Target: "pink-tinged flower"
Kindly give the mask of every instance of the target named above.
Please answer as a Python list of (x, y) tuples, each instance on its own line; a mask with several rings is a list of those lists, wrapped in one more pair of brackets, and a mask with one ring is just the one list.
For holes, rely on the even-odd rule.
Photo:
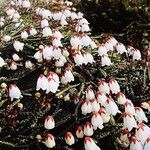
[(75, 36), (72, 36), (74, 37), (71, 37), (70, 41), (70, 45), (71, 45), (73, 49), (78, 49), (79, 48), (80, 50), (81, 46), (81, 39), (79, 37)]
[(92, 136), (94, 131), (93, 130), (93, 126), (90, 122), (86, 122), (86, 124), (84, 126), (84, 135), (88, 136)]
[(125, 112), (123, 116), (124, 129), (125, 128), (127, 128), (130, 132), (133, 128), (137, 128), (137, 124), (135, 120), (135, 119), (131, 113), (127, 112)]
[(81, 32), (87, 32), (91, 31), (90, 28), (88, 24), (83, 24), (81, 27)]
[(107, 55), (107, 50), (105, 46), (106, 45), (101, 45), (100, 47), (99, 45), (98, 51), (98, 55), (101, 56)]
[(13, 45), (15, 50), (18, 52), (23, 50), (24, 46), (24, 43), (22, 43), (18, 41), (14, 41)]
[(85, 150), (101, 150), (95, 143), (92, 138), (89, 137), (85, 137), (84, 142), (84, 146)]
[(70, 82), (74, 81), (74, 77), (71, 71), (72, 70), (67, 69), (67, 71), (66, 69), (64, 75), (66, 82)]
[(0, 58), (0, 68), (4, 66), (6, 64), (3, 58), (1, 56)]
[(78, 127), (76, 131), (76, 136), (79, 138), (83, 138), (84, 135), (83, 128), (82, 126), (78, 126)]
[(31, 36), (33, 36), (37, 34), (37, 30), (36, 29), (32, 27), (32, 28), (29, 29), (29, 32)]
[(52, 29), (51, 31), (50, 27), (45, 27), (45, 29), (44, 27), (42, 31), (43, 37), (47, 37), (52, 36)]
[(48, 71), (48, 79), (52, 78), (56, 81), (54, 82), (60, 83), (59, 78), (59, 76), (54, 72), (50, 71), (49, 73)]
[(12, 102), (13, 99), (18, 99), (22, 98), (21, 92), (19, 88), (14, 84), (11, 84), (9, 87), (9, 96)]
[(58, 91), (59, 83), (57, 81), (56, 82), (54, 78), (49, 78), (48, 81), (48, 87), (46, 91), (46, 93), (53, 92), (51, 93), (56, 93), (57, 89)]
[(45, 46), (42, 50), (43, 58), (46, 60), (51, 60), (51, 59), (53, 56), (53, 47), (51, 46)]
[(95, 99), (95, 95), (93, 90), (92, 90), (91, 86), (88, 86), (88, 87), (85, 92), (86, 96), (87, 101), (88, 100), (92, 100)]
[(126, 100), (125, 105), (125, 112), (129, 112), (130, 114), (135, 115), (135, 109), (133, 103), (132, 104), (131, 100)]
[(100, 108), (100, 105), (96, 99), (95, 99), (91, 101), (92, 108), (92, 112), (98, 112)]
[(21, 38), (23, 39), (27, 39), (28, 37), (28, 33), (26, 31), (22, 31), (24, 32), (21, 32)]
[(91, 41), (90, 45), (92, 49), (98, 48), (98, 47), (94, 41)]
[(117, 103), (120, 104), (124, 105), (126, 101), (126, 97), (122, 92), (118, 92), (120, 93), (117, 93), (116, 98), (117, 96)]
[(125, 143), (129, 144), (129, 140), (128, 135), (129, 137), (129, 132), (127, 128), (125, 130), (124, 128), (121, 132), (119, 140), (120, 138), (121, 142), (125, 142)]
[(101, 116), (98, 112), (93, 112), (92, 119), (91, 117), (91, 122), (95, 131), (97, 128), (102, 129), (103, 129), (104, 125), (103, 127), (103, 120)]
[(66, 20), (67, 19), (62, 18), (60, 21), (61, 26), (63, 26), (68, 25), (68, 24)]
[(81, 43), (82, 47), (86, 46), (87, 47), (88, 45), (89, 47), (92, 41), (90, 37), (88, 35), (84, 34), (81, 38)]
[(145, 142), (148, 137), (149, 137), (150, 133), (150, 132), (147, 132), (150, 130), (147, 130), (147, 126), (144, 125), (146, 124), (141, 123), (139, 124), (138, 125), (138, 129), (137, 127), (135, 135), (139, 141), (142, 141), (140, 142), (144, 145)]
[(55, 122), (53, 116), (47, 116), (44, 123), (44, 127), (47, 129), (53, 129), (55, 126)]
[(44, 28), (49, 26), (48, 20), (47, 19), (43, 19), (41, 22), (41, 28)]
[(20, 59), (20, 58), (15, 52), (12, 56), (13, 60), (15, 61), (19, 61)]
[(144, 146), (144, 150), (150, 150), (150, 137), (148, 137), (146, 141)]
[(110, 119), (110, 115), (108, 115), (105, 109), (106, 108), (100, 108), (99, 113), (101, 115), (103, 122), (104, 123), (108, 123)]
[(55, 61), (55, 66), (58, 67), (63, 67), (66, 62), (67, 62), (66, 58), (62, 55), (59, 59)]
[(119, 54), (127, 53), (126, 47), (121, 43), (117, 43), (116, 45), (116, 49)]
[(57, 59), (61, 58), (63, 56), (60, 48), (59, 47), (53, 46), (53, 48), (52, 53), (54, 58)]
[(133, 56), (133, 60), (141, 60), (141, 53), (138, 49), (134, 49)]
[(148, 120), (143, 110), (139, 107), (135, 107), (135, 116), (136, 120), (140, 123), (143, 121), (148, 122)]
[(75, 62), (77, 66), (79, 66), (85, 63), (84, 57), (82, 56), (81, 52), (77, 51), (73, 54), (74, 62)]
[(56, 145), (55, 140), (53, 135), (48, 133), (46, 137), (46, 139), (44, 143), (45, 143), (45, 144), (48, 148), (52, 148)]
[(143, 150), (143, 147), (140, 141), (138, 141), (136, 137), (133, 136), (131, 137), (130, 150)]
[(43, 58), (42, 51), (38, 51), (34, 54), (34, 58), (39, 62), (42, 62), (43, 60)]
[(83, 54), (84, 60), (85, 65), (89, 64), (87, 63), (93, 64), (95, 62), (93, 57), (92, 54), (91, 54), (87, 52)]
[(6, 14), (9, 16), (11, 16), (17, 11), (12, 7), (6, 10)]
[(16, 70), (17, 69), (17, 65), (15, 61), (12, 61), (10, 64), (10, 69), (12, 70)]
[(109, 51), (113, 51), (114, 49), (114, 47), (110, 41), (108, 40), (105, 44), (105, 46), (108, 52)]
[(112, 65), (110, 58), (106, 55), (103, 55), (101, 58), (101, 62), (102, 66), (108, 66)]
[(56, 38), (54, 38), (52, 42), (52, 45), (56, 47), (63, 47), (62, 43), (61, 43), (60, 39)]
[(71, 19), (73, 20), (78, 19), (78, 15), (74, 12), (72, 12), (71, 15)]
[(53, 32), (53, 36), (57, 38), (57, 39), (61, 39), (64, 38), (64, 37), (60, 31), (56, 30)]
[(76, 142), (75, 141), (73, 134), (71, 132), (67, 132), (65, 135), (65, 140), (66, 144), (71, 145), (72, 145)]
[(108, 85), (109, 84), (104, 81), (105, 80), (100, 80), (98, 83), (98, 88), (99, 92), (104, 93), (102, 94), (106, 94), (105, 95), (110, 93), (110, 89)]
[(109, 86), (112, 93), (113, 94), (118, 94), (116, 93), (120, 92), (120, 87), (117, 81), (113, 79), (112, 78), (109, 82)]
[(121, 113), (120, 112), (117, 105), (116, 104), (112, 99), (107, 99), (105, 104), (105, 108), (108, 115), (113, 115), (114, 117), (117, 113)]
[(108, 98), (107, 97), (105, 94), (98, 92), (96, 94), (96, 98), (101, 105), (101, 106), (105, 106), (105, 103)]
[(8, 35), (4, 35), (2, 38), (3, 41), (7, 42), (11, 40), (11, 36)]
[(29, 60), (28, 59), (25, 63), (25, 68), (28, 69), (32, 69), (33, 67), (33, 65), (31, 61)]
[(48, 86), (48, 79), (42, 74), (41, 74), (38, 79), (37, 81), (36, 90), (41, 90), (39, 89), (46, 90), (47, 90)]
[(110, 43), (114, 46), (119, 42), (113, 37), (112, 36), (109, 40)]
[(29, 0), (23, 0), (22, 3), (22, 7), (25, 8), (30, 8), (31, 6), (31, 4)]
[(87, 114), (92, 112), (92, 106), (90, 101), (89, 100), (85, 100), (82, 105), (81, 108), (81, 110), (83, 115), (87, 115)]
[(143, 102), (141, 105), (143, 108), (148, 110), (149, 112), (150, 110), (150, 101), (146, 102)]

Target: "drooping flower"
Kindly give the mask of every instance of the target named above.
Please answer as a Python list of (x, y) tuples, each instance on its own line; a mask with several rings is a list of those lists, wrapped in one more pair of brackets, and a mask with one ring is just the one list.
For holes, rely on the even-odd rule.
[(0, 68), (4, 66), (6, 64), (3, 58), (1, 56), (0, 58)]
[(96, 98), (101, 105), (101, 106), (105, 106), (105, 103), (107, 99), (108, 99), (106, 95), (100, 92), (97, 92), (96, 94)]
[(28, 69), (32, 69), (33, 67), (33, 65), (31, 61), (29, 60), (28, 59), (25, 63), (25, 68)]
[(12, 70), (16, 70), (17, 69), (17, 65), (15, 61), (12, 61), (10, 64), (10, 69)]
[(141, 60), (141, 53), (138, 49), (134, 49), (133, 54), (133, 60)]
[(25, 8), (30, 8), (31, 6), (31, 4), (29, 0), (23, 0), (22, 3), (22, 7)]
[(116, 93), (118, 94), (116, 95), (118, 104), (120, 104), (124, 105), (126, 101), (126, 97), (122, 92), (118, 92), (120, 93)]
[(98, 112), (93, 112), (92, 119), (91, 117), (91, 122), (95, 131), (97, 128), (102, 129), (103, 129), (104, 125), (103, 127), (103, 120), (101, 116)]
[(36, 90), (41, 90), (39, 89), (46, 90), (47, 90), (48, 86), (48, 79), (42, 74), (41, 74), (38, 79), (37, 81)]
[(19, 61), (20, 60), (20, 56), (19, 58), (18, 54), (14, 53), (12, 56), (13, 60), (15, 61)]
[(27, 39), (28, 37), (28, 33), (26, 31), (22, 31), (24, 32), (21, 32), (21, 38), (23, 39)]
[(50, 27), (45, 27), (45, 29), (44, 27), (42, 31), (43, 37), (47, 37), (52, 36), (52, 29), (51, 31)]
[(120, 92), (120, 87), (117, 81), (113, 79), (112, 78), (109, 82), (109, 86), (112, 93), (113, 94), (118, 94), (116, 93)]
[(117, 113), (121, 113), (120, 112), (117, 105), (116, 104), (112, 99), (107, 99), (105, 104), (105, 108), (108, 115), (113, 115), (114, 117)]
[(126, 47), (121, 43), (117, 43), (116, 45), (116, 49), (119, 54), (127, 53)]
[(43, 19), (41, 22), (41, 28), (44, 28), (49, 26), (48, 20), (47, 19)]
[(95, 99), (95, 95), (93, 90), (92, 90), (91, 86), (87, 86), (89, 87), (85, 90), (86, 98), (87, 100), (91, 100)]
[(125, 105), (125, 112), (129, 112), (130, 114), (135, 115), (135, 109), (133, 103), (132, 104), (131, 100), (126, 100)]
[(15, 84), (11, 84), (9, 87), (9, 96), (12, 102), (13, 99), (18, 99), (22, 98), (22, 95), (20, 90)]
[(22, 43), (18, 41), (14, 41), (13, 45), (15, 49), (17, 52), (22, 51), (24, 47), (24, 43)]
[(135, 120), (135, 119), (131, 113), (127, 112), (125, 112), (123, 116), (124, 129), (125, 128), (127, 128), (130, 132), (133, 128), (137, 128), (137, 124)]
[(140, 141), (139, 142), (135, 136), (133, 136), (131, 137), (130, 150), (143, 150), (143, 147)]
[(7, 35), (4, 35), (2, 38), (3, 41), (8, 42), (11, 40), (11, 36)]
[(33, 36), (37, 34), (37, 30), (36, 29), (32, 27), (32, 28), (29, 29), (29, 32), (31, 36)]
[(104, 81), (105, 80), (100, 80), (98, 83), (98, 88), (99, 92), (104, 93), (102, 94), (106, 94), (105, 95), (110, 93), (110, 89), (108, 85), (109, 84)]
[(108, 114), (107, 113), (105, 109), (106, 108), (100, 108), (99, 113), (102, 118), (103, 122), (104, 123), (108, 123), (110, 119), (110, 115)]
[(82, 105), (81, 108), (82, 114), (85, 115), (92, 112), (92, 106), (90, 101), (89, 100), (85, 100)]
[(78, 127), (76, 131), (76, 136), (79, 138), (83, 138), (84, 135), (83, 128), (82, 126), (78, 126)]
[(85, 150), (101, 150), (95, 143), (92, 139), (93, 138), (87, 137), (85, 137), (84, 142), (84, 144)]
[(143, 121), (148, 122), (148, 120), (143, 110), (139, 107), (135, 107), (135, 116), (136, 120), (140, 123)]
[(148, 137), (146, 141), (144, 146), (144, 150), (149, 150), (150, 148), (150, 137)]
[(92, 136), (93, 134), (93, 126), (90, 122), (86, 122), (86, 124), (84, 126), (84, 135), (88, 136)]
[(46, 137), (46, 139), (44, 143), (45, 143), (45, 144), (48, 148), (52, 148), (56, 145), (55, 140), (53, 135), (48, 133)]
[(87, 52), (83, 54), (84, 60), (85, 65), (89, 64), (87, 63), (93, 64), (95, 62), (93, 57), (92, 54), (91, 54)]
[(44, 127), (47, 129), (53, 129), (55, 126), (55, 122), (53, 116), (47, 116), (44, 123)]
[(110, 59), (107, 55), (103, 55), (101, 59), (101, 62), (102, 66), (108, 66), (112, 65), (112, 63)]
[(72, 145), (76, 142), (75, 141), (73, 134), (71, 132), (67, 132), (65, 135), (65, 141), (68, 145)]
[(73, 56), (75, 64), (78, 66), (79, 66), (85, 63), (84, 57), (82, 56), (81, 52), (77, 51), (75, 52), (74, 52)]
[(107, 55), (107, 50), (105, 46), (106, 45), (101, 45), (100, 47), (99, 45), (98, 52), (99, 56), (102, 56)]
[(98, 112), (100, 108), (100, 105), (96, 99), (95, 99), (91, 101), (92, 108), (92, 112)]
[(64, 75), (66, 82), (69, 82), (74, 81), (74, 77), (71, 71), (72, 70), (67, 69), (64, 74)]

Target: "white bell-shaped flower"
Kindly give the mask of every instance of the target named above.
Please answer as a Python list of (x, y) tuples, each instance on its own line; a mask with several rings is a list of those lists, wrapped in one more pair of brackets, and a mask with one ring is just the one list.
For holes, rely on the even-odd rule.
[(105, 109), (106, 108), (100, 108), (99, 112), (102, 118), (103, 122), (104, 123), (108, 123), (110, 120), (110, 115), (108, 114), (107, 113)]
[(126, 101), (126, 97), (122, 92), (118, 92), (120, 93), (117, 93), (116, 98), (117, 96), (117, 103), (123, 105), (124, 105)]
[(137, 128), (137, 124), (134, 117), (133, 116), (133, 115), (128, 112), (125, 112), (123, 118), (124, 128), (127, 128), (130, 132), (133, 128)]
[(84, 135), (83, 128), (82, 126), (78, 126), (78, 127), (76, 131), (76, 136), (79, 138), (83, 138)]
[(95, 143), (92, 139), (93, 138), (87, 137), (85, 137), (84, 142), (84, 146), (85, 150), (101, 150)]
[(127, 53), (126, 47), (121, 43), (117, 43), (115, 47), (116, 47), (117, 52), (120, 54)]
[(48, 133), (46, 137), (46, 139), (44, 143), (45, 143), (45, 144), (48, 148), (52, 148), (56, 145), (55, 140), (53, 135)]
[(14, 84), (11, 84), (9, 87), (9, 96), (12, 102), (13, 99), (18, 99), (22, 98), (21, 92), (19, 88)]
[(137, 140), (137, 138), (132, 136), (131, 139), (130, 147), (129, 150), (143, 150), (143, 147), (140, 141)]
[(108, 83), (107, 84), (104, 80), (100, 80), (98, 83), (98, 88), (99, 92), (104, 93), (102, 94), (106, 94), (105, 95), (110, 93), (110, 89)]
[(74, 144), (75, 142), (75, 140), (73, 134), (71, 132), (67, 132), (65, 135), (65, 140), (66, 144), (70, 145), (70, 146)]
[(22, 43), (18, 41), (14, 41), (13, 45), (15, 50), (18, 52), (23, 50), (24, 46), (24, 43)]
[(0, 68), (4, 66), (6, 64), (3, 58), (1, 56), (0, 58)]
[(105, 106), (105, 103), (108, 98), (106, 95), (100, 92), (97, 92), (96, 94), (96, 98), (101, 105), (101, 106)]
[(135, 116), (136, 120), (140, 123), (143, 121), (148, 122), (148, 120), (143, 110), (139, 107), (135, 107)]
[(83, 115), (87, 115), (87, 114), (92, 112), (92, 106), (90, 101), (89, 100), (85, 100), (82, 105), (81, 108), (81, 110)]
[(107, 57), (107, 50), (105, 46), (106, 45), (100, 45), (98, 49), (98, 54), (99, 56), (103, 56), (106, 55)]
[(93, 126), (90, 122), (86, 122), (86, 124), (84, 126), (84, 135), (88, 136), (92, 136), (94, 131), (93, 130)]
[(101, 62), (102, 66), (108, 66), (112, 65), (112, 63), (110, 59), (107, 55), (103, 55), (101, 59)]
[(37, 81), (36, 90), (41, 90), (39, 89), (46, 90), (47, 90), (48, 86), (48, 79), (42, 74), (41, 74), (38, 79)]
[(74, 60), (77, 66), (79, 66), (85, 63), (84, 57), (82, 56), (81, 52), (75, 52), (73, 55)]
[(53, 129), (55, 126), (55, 122), (53, 116), (47, 116), (44, 123), (44, 127), (47, 129)]
[(148, 137), (146, 141), (144, 146), (144, 150), (149, 150), (150, 148), (150, 137)]
[(120, 92), (120, 87), (117, 81), (113, 79), (112, 78), (109, 82), (109, 86), (112, 93), (113, 94), (118, 94), (116, 93)]
[(91, 122), (95, 131), (97, 128), (102, 129), (103, 129), (104, 125), (103, 127), (103, 120), (101, 116), (98, 112), (93, 112), (92, 119), (91, 117)]
[(21, 38), (23, 39), (27, 39), (28, 37), (28, 33), (26, 31), (22, 31), (24, 32), (21, 32)]

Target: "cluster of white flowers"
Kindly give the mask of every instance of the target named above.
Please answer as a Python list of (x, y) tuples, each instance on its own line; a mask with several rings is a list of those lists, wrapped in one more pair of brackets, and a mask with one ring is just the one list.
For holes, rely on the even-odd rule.
[[(26, 46), (26, 42), (30, 37), (34, 37), (38, 35), (49, 40), (47, 44), (43, 43), (38, 45), (38, 48), (33, 57), (39, 65), (51, 64), (52, 61), (57, 72), (52, 72), (49, 67), (48, 73), (44, 73), (39, 76), (37, 80), (36, 89), (38, 91), (42, 90), (47, 94), (51, 92), (56, 93), (61, 84), (65, 85), (76, 80), (73, 72), (75, 67), (84, 65), (93, 64), (95, 63), (93, 52), (92, 50), (96, 49), (99, 56), (99, 60), (101, 60), (101, 66), (109, 66), (113, 64), (111, 61), (109, 53), (112, 52), (112, 53), (116, 52), (120, 54), (126, 53), (124, 54), (131, 56), (133, 60), (141, 60), (141, 51), (130, 46), (126, 48), (123, 44), (118, 42), (114, 37), (108, 38), (105, 43), (97, 46), (94, 40), (89, 35), (90, 30), (88, 21), (84, 18), (82, 13), (76, 13), (75, 9), (68, 8), (58, 11), (51, 11), (47, 9), (37, 7), (39, 8), (33, 8), (36, 16), (43, 18), (38, 22), (37, 20), (38, 28), (34, 27), (33, 25), (21, 31), (19, 38), (14, 40), (10, 35), (2, 34), (2, 42), (12, 42), (14, 50), (12, 57), (11, 63), (6, 61), (0, 56), (0, 68), (4, 67), (8, 65), (11, 70), (17, 70), (17, 63), (21, 61), (20, 53), (23, 52)], [(130, 150), (150, 150), (150, 128), (142, 122), (149, 122), (142, 108), (138, 107), (134, 107), (132, 101), (127, 99), (125, 95), (120, 91), (120, 87), (118, 83), (115, 79), (111, 79), (110, 81), (100, 80), (97, 85), (97, 91), (93, 90), (90, 85), (86, 88), (83, 102), (81, 106), (81, 111), (83, 115), (92, 114), (90, 121), (78, 127), (76, 131), (76, 138), (84, 138), (84, 142), (85, 150), (101, 150), (90, 136), (94, 135), (94, 130), (101, 129), (101, 130), (105, 127), (105, 123), (109, 122), (111, 117), (116, 116), (117, 113), (121, 113), (117, 104), (123, 105), (125, 112), (122, 113), (123, 119), (124, 129), (129, 133), (134, 128), (136, 128), (136, 132), (135, 137), (132, 137), (130, 145)], [(5, 20), (10, 20), (14, 23), (16, 28), (23, 26), (21, 15), (17, 9), (16, 6), (27, 11), (32, 7), (29, 0), (17, 0), (15, 1), (11, 1), (11, 6), (6, 9), (7, 17), (0, 17), (0, 27), (5, 26)], [(8, 90), (8, 94), (11, 100), (23, 98), (21, 92), (15, 84), (11, 84)], [(55, 122), (53, 116), (47, 116), (44, 123), (45, 129), (50, 130), (55, 128)], [(49, 148), (53, 148), (56, 144), (53, 134), (47, 134), (44, 144)], [(67, 132), (64, 139), (69, 146), (75, 143), (75, 137), (71, 132)], [(63, 27), (73, 28), (72, 34), (67, 37), (69, 46), (65, 46), (64, 39), (66, 40), (66, 37)], [(33, 64), (30, 60), (26, 60), (23, 66), (27, 69), (33, 69), (36, 64)], [(150, 102), (142, 103), (142, 107), (150, 111)], [(128, 133), (119, 139), (123, 141), (129, 141)], [(71, 7), (72, 3), (67, 1), (65, 3)], [(56, 27), (52, 27), (52, 22), (57, 23)], [(111, 98), (114, 94), (116, 99)]]

